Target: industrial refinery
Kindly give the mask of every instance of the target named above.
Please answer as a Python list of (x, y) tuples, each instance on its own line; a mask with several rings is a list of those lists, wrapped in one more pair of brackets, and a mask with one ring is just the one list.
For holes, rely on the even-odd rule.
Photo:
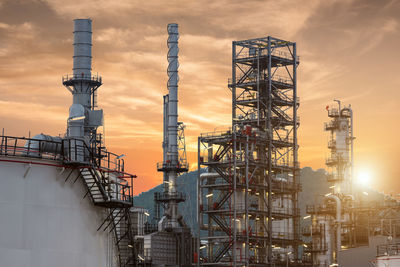
[[(72, 55), (72, 74), (60, 74), (65, 94), (72, 98), (62, 135), (46, 135), (46, 129), (32, 136), (20, 137), (7, 130), (5, 123), (0, 139), (0, 266), (14, 266), (49, 267), (53, 266), (104, 267), (207, 267), (211, 266), (250, 267), (317, 267), (400, 266), (400, 203), (395, 196), (380, 193), (358, 183), (356, 174), (357, 120), (363, 116), (348, 98), (337, 95), (318, 112), (325, 115), (326, 122), (313, 120), (321, 129), (312, 135), (327, 139), (326, 149), (313, 156), (325, 159), (325, 168), (320, 171), (322, 179), (314, 182), (324, 185), (310, 191), (309, 181), (300, 157), (302, 127), (309, 127), (299, 117), (302, 108), (300, 70), (307, 59), (300, 59), (301, 50), (295, 40), (287, 40), (272, 36), (240, 38), (224, 44), (224, 49), (230, 45), (231, 62), (228, 82), (219, 86), (226, 91), (219, 103), (231, 112), (223, 128), (203, 129), (194, 137), (186, 138), (193, 125), (180, 120), (188, 109), (179, 109), (186, 99), (180, 96), (191, 87), (185, 85), (186, 79), (179, 81), (180, 73), (191, 67), (180, 53), (190, 41), (180, 42), (186, 37), (177, 23), (167, 23), (163, 41), (166, 70), (164, 77), (167, 82), (155, 99), (157, 112), (162, 113), (162, 120), (155, 122), (163, 129), (157, 134), (160, 158), (150, 157), (152, 166), (162, 177), (161, 184), (147, 192), (136, 195), (135, 186), (143, 178), (135, 173), (141, 166), (128, 167), (126, 162), (130, 155), (125, 151), (113, 152), (106, 142), (104, 114), (111, 108), (109, 104), (102, 110), (101, 91), (104, 78), (91, 68), (101, 55), (92, 56), (92, 49), (105, 38), (91, 26), (97, 21), (85, 18), (73, 20)], [(210, 112), (209, 121), (218, 120)], [(107, 123), (117, 118), (108, 116)], [(198, 102), (210, 100), (203, 96)], [(190, 221), (188, 214), (196, 214)], [(143, 42), (152, 42), (143, 36)]]

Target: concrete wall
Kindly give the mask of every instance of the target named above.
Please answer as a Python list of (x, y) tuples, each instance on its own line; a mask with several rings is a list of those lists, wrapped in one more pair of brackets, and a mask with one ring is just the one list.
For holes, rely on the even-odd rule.
[[(30, 164), (1, 162), (10, 158), (0, 156), (0, 266), (19, 267), (113, 267), (113, 236), (106, 231), (96, 231), (104, 216), (104, 209), (93, 206), (89, 197), (82, 199), (86, 191), (80, 177), (74, 185), (73, 182), (78, 174), (75, 170), (66, 183), (65, 180), (70, 171), (67, 169), (60, 175), (62, 168), (50, 166), (32, 165), (25, 178), (23, 177)], [(38, 162), (55, 164), (55, 162), (42, 160)]]

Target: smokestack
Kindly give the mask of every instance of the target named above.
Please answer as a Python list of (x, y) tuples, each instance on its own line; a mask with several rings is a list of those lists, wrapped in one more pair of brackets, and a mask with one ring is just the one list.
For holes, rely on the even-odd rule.
[[(168, 24), (167, 28), (168, 34), (168, 49), (169, 47), (167, 58), (169, 63), (167, 73), (169, 78), (168, 83), (169, 96), (168, 97), (168, 150), (167, 154), (170, 165), (176, 167), (171, 169), (168, 173), (169, 186), (168, 191), (169, 194), (173, 195), (177, 193), (176, 179), (178, 175), (176, 166), (178, 166), (178, 145), (177, 141), (178, 135), (178, 40), (179, 36), (178, 31), (178, 25), (173, 23), (174, 24)], [(168, 225), (173, 228), (179, 227), (178, 218), (178, 203), (172, 198), (168, 203), (169, 220)]]
[(74, 40), (73, 47), (74, 45), (73, 68), (73, 75), (83, 75), (89, 78), (91, 74), (92, 54), (91, 52), (92, 48), (92, 21), (89, 19), (74, 19)]
[(172, 166), (176, 166), (178, 163), (178, 146), (177, 142), (178, 120), (178, 79), (179, 81), (178, 72), (178, 40), (179, 36), (178, 31), (178, 24), (168, 24), (167, 31), (168, 29), (168, 54), (167, 58), (169, 63), (167, 72), (169, 77), (168, 84), (169, 95), (168, 116), (168, 136), (169, 140), (168, 147), (168, 152)]
[(92, 63), (92, 19), (74, 19), (74, 40), (73, 45), (74, 49), (73, 62), (73, 74), (64, 76), (63, 79), (63, 83), (72, 94), (73, 96), (73, 103), (70, 108), (69, 112), (67, 136), (75, 138), (85, 138), (87, 142), (95, 142), (97, 127), (103, 125), (103, 114), (102, 110), (94, 110), (95, 106), (95, 102), (96, 92), (98, 88), (102, 84), (101, 77), (91, 75)]
[[(169, 98), (168, 94), (163, 96), (163, 145), (163, 165), (167, 165), (168, 155), (168, 108)], [(168, 177), (167, 172), (164, 172), (163, 175), (164, 188), (164, 192), (168, 193)]]
[(188, 171), (186, 156), (183, 140), (182, 151), (182, 155), (179, 155), (179, 149), (178, 136), (181, 143), (184, 138), (182, 122), (178, 122), (178, 65), (178, 24), (168, 24), (168, 53), (167, 58), (169, 63), (167, 73), (169, 78), (167, 86), (170, 93), (164, 96), (164, 119), (163, 123), (164, 127), (163, 136), (163, 162), (162, 166), (157, 164), (158, 171), (164, 171), (164, 190), (162, 194), (155, 193), (155, 201), (165, 203), (164, 215), (159, 222), (159, 231), (174, 229), (182, 227), (186, 227), (181, 215), (178, 214), (178, 203), (185, 201), (185, 197), (183, 193), (177, 191), (177, 178), (180, 173)]
[(73, 78), (83, 80), (82, 83), (78, 83), (74, 85), (75, 91), (73, 94), (74, 98), (73, 103), (76, 104), (80, 104), (87, 108), (91, 108), (91, 89), (88, 85), (88, 81), (91, 77), (92, 55), (92, 21), (89, 19), (74, 19), (74, 40), (73, 47), (74, 45), (73, 66)]

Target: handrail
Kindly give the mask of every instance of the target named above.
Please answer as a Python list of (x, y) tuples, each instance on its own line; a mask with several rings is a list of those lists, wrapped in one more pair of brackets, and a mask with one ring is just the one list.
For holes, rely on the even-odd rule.
[[(9, 156), (15, 156), (53, 160), (62, 161), (66, 163), (77, 162), (75, 163), (92, 164), (101, 169), (126, 174), (124, 168), (124, 161), (116, 154), (100, 148), (98, 152), (88, 147), (84, 140), (71, 138), (63, 139), (60, 141), (36, 139), (32, 138), (8, 136), (4, 136), (0, 136), (0, 155)], [(51, 146), (51, 151), (48, 150), (49, 146)]]
[[(293, 60), (293, 55), (290, 53), (276, 49), (271, 52), (271, 56), (278, 57), (286, 59)], [(251, 53), (248, 51), (243, 51), (237, 54), (236, 53), (236, 58), (239, 59), (248, 58), (252, 58), (257, 57), (257, 54), (255, 53)], [(258, 50), (261, 51), (260, 56), (267, 56), (268, 54), (268, 49), (262, 49)], [(296, 60), (299, 61), (300, 57), (298, 56), (296, 56)]]
[(62, 77), (62, 81), (63, 83), (75, 80), (84, 80), (97, 82), (102, 83), (102, 77), (98, 75), (89, 75), (81, 74), (83, 75), (71, 74), (67, 74)]
[[(237, 76), (235, 80), (236, 80), (236, 84), (242, 84), (249, 83), (253, 83), (257, 82), (257, 77), (251, 77), (249, 76), (245, 77), (241, 76)], [(293, 81), (288, 77), (280, 76), (275, 74), (275, 75), (272, 76), (272, 82), (285, 83), (283, 84), (293, 85)], [(263, 77), (259, 77), (259, 81), (262, 82), (264, 82), (268, 80), (268, 76), (266, 75)], [(228, 78), (228, 84), (232, 84), (233, 81), (232, 78)], [(238, 81), (242, 81), (239, 83), (238, 82)]]

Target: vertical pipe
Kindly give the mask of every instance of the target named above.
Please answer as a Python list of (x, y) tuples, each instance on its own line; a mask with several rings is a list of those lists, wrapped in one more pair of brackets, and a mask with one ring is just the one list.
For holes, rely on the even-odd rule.
[[(168, 94), (163, 96), (163, 145), (162, 143), (163, 149), (163, 165), (165, 166), (167, 161), (168, 149), (168, 107), (169, 107), (168, 103), (169, 99), (169, 95)], [(166, 193), (168, 193), (168, 182), (168, 176), (166, 172), (163, 173), (164, 191)]]
[(353, 194), (353, 186), (352, 186), (354, 179), (354, 153), (353, 149), (354, 143), (353, 124), (353, 112), (350, 106), (349, 108), (351, 116), (351, 137), (350, 135), (351, 141), (351, 172), (350, 189), (350, 194), (354, 195)]
[(246, 149), (245, 147), (246, 154), (245, 158), (246, 162), (245, 161), (246, 166), (245, 175), (246, 175), (245, 179), (246, 183), (245, 198), (245, 224), (246, 238), (245, 251), (246, 265), (244, 266), (248, 267), (249, 265), (249, 248), (250, 250), (249, 243), (250, 245), (249, 238), (249, 202), (248, 198), (249, 184), (249, 135), (251, 134), (247, 134), (246, 137)]
[(257, 50), (257, 126), (260, 127), (260, 92), (260, 53), (261, 51), (259, 47)]
[(237, 191), (236, 184), (237, 174), (236, 169), (237, 159), (236, 161), (237, 142), (237, 138), (236, 133), (237, 132), (233, 131), (233, 208), (233, 223), (234, 227), (233, 232), (233, 266), (236, 267), (236, 263), (237, 257), (236, 258), (237, 246), (236, 238), (237, 236), (237, 226), (236, 222), (237, 210), (236, 202), (237, 203), (236, 195)]
[[(178, 41), (179, 37), (178, 30), (178, 24), (173, 23), (167, 25), (168, 36), (168, 40), (167, 44), (169, 49), (167, 58), (169, 63), (167, 73), (169, 78), (168, 83), (169, 96), (168, 109), (168, 155), (171, 166), (176, 167), (178, 164), (178, 146), (177, 142), (178, 134), (178, 78)], [(178, 226), (177, 217), (177, 204), (175, 200), (169, 200), (168, 204), (171, 214), (170, 222), (171, 226)], [(169, 188), (169, 192), (173, 194), (177, 192), (176, 188), (177, 170), (174, 169), (168, 172)]]
[(197, 204), (198, 202), (197, 209), (197, 220), (198, 224), (197, 233), (197, 267), (201, 266), (200, 265), (200, 243), (201, 245), (200, 238), (200, 228), (202, 224), (200, 218), (200, 209), (199, 205), (201, 205), (202, 201), (201, 202), (202, 194), (200, 187), (201, 183), (200, 179), (200, 137), (198, 137), (198, 161), (197, 159), (198, 164), (198, 168), (197, 187)]
[(233, 235), (233, 266), (236, 267), (236, 135), (235, 131), (236, 109), (236, 43), (234, 40), (232, 43), (232, 126), (233, 148), (233, 154), (232, 152), (233, 158), (233, 226), (234, 224)]
[(272, 164), (272, 140), (271, 111), (272, 101), (271, 96), (272, 92), (271, 91), (272, 84), (271, 77), (271, 38), (272, 37), (268, 36), (268, 108), (267, 123), (268, 145), (268, 174), (267, 178), (268, 188), (268, 252), (267, 254), (268, 264), (272, 264), (272, 193), (271, 186)]
[[(297, 53), (296, 42), (293, 45), (293, 56), (294, 58), (293, 71), (293, 125), (294, 123), (293, 130), (293, 157), (294, 161), (293, 176), (293, 182), (296, 187), (297, 181), (297, 177), (298, 157), (297, 134)], [(292, 213), (296, 216), (292, 219), (294, 220), (293, 227), (294, 227), (293, 232), (295, 240), (298, 240), (299, 228), (299, 219), (296, 215), (298, 207), (298, 194), (295, 190), (292, 196), (293, 198), (293, 205), (294, 213)], [(298, 258), (298, 247), (297, 245), (293, 248), (294, 254), (296, 261)]]
[(80, 104), (89, 109), (91, 109), (91, 88), (86, 80), (90, 79), (91, 75), (92, 59), (92, 20), (88, 19), (74, 19), (74, 41), (73, 45), (74, 49), (73, 64), (73, 79), (80, 79), (80, 82), (76, 82), (74, 85), (74, 90), (73, 94), (74, 98), (73, 104)]
[(234, 125), (236, 117), (236, 43), (234, 40), (232, 43), (232, 129), (234, 132)]

